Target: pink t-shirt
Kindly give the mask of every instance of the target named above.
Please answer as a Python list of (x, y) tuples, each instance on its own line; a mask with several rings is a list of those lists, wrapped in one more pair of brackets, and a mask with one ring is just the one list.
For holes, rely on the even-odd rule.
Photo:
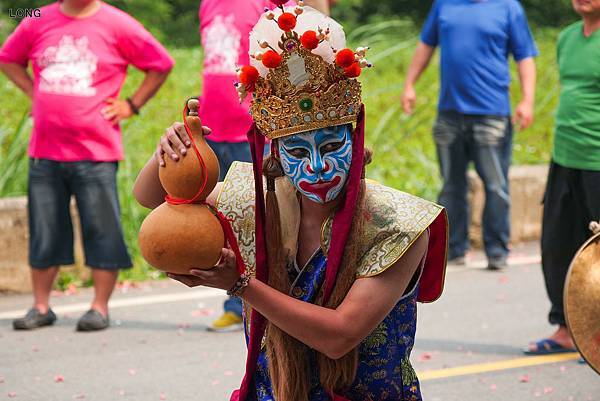
[(64, 161), (114, 161), (123, 159), (123, 149), (120, 127), (109, 123), (101, 114), (101, 109), (106, 106), (105, 100), (110, 97), (118, 97), (127, 72), (129, 63), (141, 70), (169, 71), (174, 63), (167, 51), (141, 24), (125, 13), (105, 3), (91, 16), (79, 19), (61, 13), (58, 2), (41, 8), (41, 17), (24, 19), (0, 49), (0, 63), (16, 63), (26, 66), (31, 60), (34, 78), (33, 113), (34, 125), (29, 150), (30, 157)]
[(249, 64), (249, 36), (250, 32), (264, 11), (265, 7), (274, 8), (273, 2), (266, 0), (202, 0), (200, 8), (200, 30), (204, 52), (203, 81), (202, 92), (199, 111), (203, 124), (211, 128), (212, 132), (208, 139), (218, 142), (241, 142), (246, 141), (246, 134), (252, 123), (252, 119), (249, 114), (250, 95), (241, 105), (233, 83), (238, 80), (235, 68)]

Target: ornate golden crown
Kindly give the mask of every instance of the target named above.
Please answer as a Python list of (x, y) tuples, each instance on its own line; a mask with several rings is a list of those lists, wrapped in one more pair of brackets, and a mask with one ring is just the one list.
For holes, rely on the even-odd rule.
[[(280, 29), (284, 31), (278, 42), (279, 52), (269, 45), (268, 41), (263, 39), (258, 41), (261, 48), (267, 51), (254, 53), (251, 57), (268, 69), (265, 77), (261, 76), (255, 67), (246, 66), (237, 71), (241, 82), (236, 84), (241, 100), (245, 98), (248, 92), (252, 92), (253, 96), (250, 108), (250, 112), (258, 128), (263, 134), (272, 139), (307, 131), (355, 122), (361, 107), (361, 83), (354, 78), (359, 76), (362, 68), (371, 66), (364, 58), (367, 48), (358, 48), (356, 52), (349, 49), (338, 51), (330, 46), (330, 51), (335, 58), (335, 62), (327, 62), (322, 56), (312, 52), (321, 44), (329, 41), (330, 29), (307, 30), (301, 36), (292, 29), (296, 26), (296, 17), (304, 13), (304, 8), (300, 5), (294, 9), (294, 14), (283, 10), (276, 22)], [(263, 17), (267, 20), (275, 20), (275, 12), (268, 11)], [(333, 21), (319, 13), (322, 19)], [(311, 13), (317, 13), (310, 8)]]

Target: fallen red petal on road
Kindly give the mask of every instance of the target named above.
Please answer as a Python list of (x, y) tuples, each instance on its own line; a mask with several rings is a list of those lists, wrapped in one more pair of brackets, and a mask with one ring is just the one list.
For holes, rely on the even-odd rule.
[(64, 382), (64, 376), (60, 375), (55, 375), (54, 380), (57, 384), (58, 383)]
[(528, 383), (530, 382), (530, 378), (529, 375), (524, 375), (520, 377), (519, 381), (522, 383)]
[(194, 310), (189, 314), (194, 317), (200, 317), (211, 316), (215, 314), (214, 310), (212, 309), (208, 309), (204, 308), (202, 309), (198, 309)]

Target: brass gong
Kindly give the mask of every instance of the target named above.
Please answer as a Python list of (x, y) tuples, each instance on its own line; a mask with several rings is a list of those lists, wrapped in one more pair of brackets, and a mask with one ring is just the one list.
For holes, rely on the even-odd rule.
[(596, 233), (579, 249), (571, 263), (566, 279), (564, 296), (565, 312), (567, 323), (577, 347), (583, 357), (596, 372), (600, 375), (600, 231), (597, 223), (591, 223), (590, 228)]

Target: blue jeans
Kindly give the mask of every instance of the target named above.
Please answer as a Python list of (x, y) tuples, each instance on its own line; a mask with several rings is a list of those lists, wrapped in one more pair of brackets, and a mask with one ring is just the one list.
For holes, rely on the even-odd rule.
[(248, 142), (218, 142), (207, 140), (207, 142), (215, 153), (219, 161), (220, 173), (219, 181), (223, 181), (232, 163), (236, 161), (248, 162), (252, 163), (252, 158)]
[(29, 261), (32, 268), (43, 269), (53, 266), (74, 264), (73, 247), (73, 230), (70, 212), (70, 200), (73, 195), (77, 204), (85, 253), (85, 264), (93, 268), (108, 270), (126, 269), (133, 266), (126, 246), (120, 221), (120, 208), (117, 190), (116, 176), (118, 167), (117, 162), (95, 162), (91, 161), (61, 162), (45, 159), (30, 159), (28, 178), (28, 205), (30, 237), (29, 242)]
[(469, 246), (468, 232), (469, 218), (467, 171), (469, 163), (473, 161), (477, 172), (484, 184), (486, 198), (483, 214), (483, 239), (487, 258), (502, 258), (508, 255), (508, 245), (510, 237), (510, 202), (508, 172), (512, 157), (512, 140), (513, 128), (509, 117), (464, 115), (459, 113), (443, 111), (439, 113), (434, 129), (434, 135), (443, 183), (443, 187), (437, 201), (447, 209), (450, 227), (448, 259), (464, 256)]

